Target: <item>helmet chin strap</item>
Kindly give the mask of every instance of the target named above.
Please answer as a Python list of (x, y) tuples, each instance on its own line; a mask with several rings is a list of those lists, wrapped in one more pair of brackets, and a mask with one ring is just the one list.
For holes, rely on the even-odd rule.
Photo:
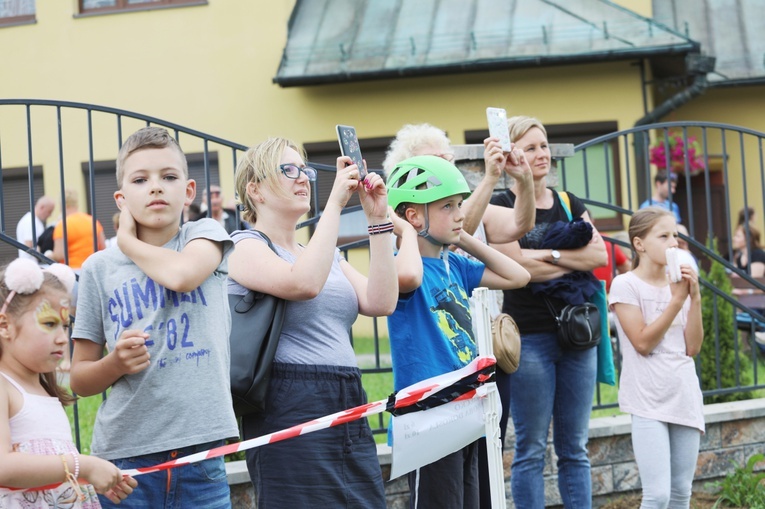
[(418, 232), (418, 236), (423, 238), (435, 245), (441, 247), (448, 246), (448, 244), (445, 244), (439, 241), (430, 235), (429, 230), (429, 219), (428, 210), (429, 204), (425, 204), (425, 226), (422, 230)]

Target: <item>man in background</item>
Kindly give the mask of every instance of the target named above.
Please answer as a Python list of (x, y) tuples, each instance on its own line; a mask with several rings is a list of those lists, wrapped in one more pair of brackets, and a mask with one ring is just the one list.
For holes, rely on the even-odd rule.
[[(16, 239), (30, 248), (37, 249), (38, 241), (45, 229), (45, 223), (50, 216), (55, 206), (54, 200), (46, 196), (42, 196), (37, 201), (33, 211), (28, 212), (18, 221), (16, 229)], [(39, 262), (38, 258), (20, 249), (18, 249), (19, 258), (27, 258)], [(33, 222), (34, 224), (34, 234), (33, 231)]]
[(675, 201), (669, 202), (670, 193), (674, 197), (677, 186), (677, 176), (673, 173), (669, 173), (665, 170), (659, 170), (654, 177), (654, 191), (652, 197), (642, 203), (639, 208), (641, 209), (651, 206), (659, 207), (670, 211), (673, 213), (678, 224), (682, 222), (678, 205)]
[[(221, 189), (218, 185), (211, 185), (209, 190), (210, 202), (210, 216), (222, 225), (228, 234), (240, 229), (245, 229), (245, 227), (237, 223), (235, 210), (231, 209), (227, 209), (223, 207), (224, 199)], [(205, 217), (204, 214), (207, 210), (208, 193), (206, 187), (202, 193), (202, 203), (200, 209), (202, 213), (201, 217)]]

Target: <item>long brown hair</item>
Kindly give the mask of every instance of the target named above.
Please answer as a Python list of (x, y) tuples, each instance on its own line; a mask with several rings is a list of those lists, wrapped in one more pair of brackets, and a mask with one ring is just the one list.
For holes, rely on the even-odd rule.
[[(68, 293), (63, 283), (51, 273), (44, 271), (44, 279), (41, 288), (34, 292), (29, 294), (22, 294), (18, 293), (13, 296), (6, 310), (7, 319), (16, 321), (20, 319), (24, 313), (28, 312), (32, 304), (41, 293), (56, 291)], [(55, 371), (39, 374), (40, 383), (44, 389), (50, 396), (58, 398), (62, 405), (68, 405), (73, 403), (77, 399), (63, 387), (59, 385), (57, 379)], [(5, 285), (5, 275), (7, 266), (1, 268), (0, 277), (0, 302), (4, 302), (8, 296), (10, 292), (9, 288)], [(2, 345), (0, 342), (0, 359), (2, 356)]]
[(638, 268), (640, 258), (640, 253), (635, 250), (634, 243), (634, 238), (644, 239), (659, 220), (666, 216), (675, 217), (669, 210), (657, 207), (648, 207), (639, 210), (633, 214), (630, 221), (628, 230), (631, 249), (633, 253), (632, 264), (632, 269)]

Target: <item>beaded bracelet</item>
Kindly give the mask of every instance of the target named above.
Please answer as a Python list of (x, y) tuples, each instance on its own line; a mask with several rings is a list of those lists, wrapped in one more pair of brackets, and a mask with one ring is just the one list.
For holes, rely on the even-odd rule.
[(376, 225), (372, 225), (368, 226), (368, 234), (371, 235), (381, 234), (391, 232), (394, 230), (394, 226), (392, 222), (388, 222)]
[(74, 475), (70, 470), (66, 458), (66, 454), (61, 454), (60, 456), (64, 467), (65, 475), (64, 483), (68, 481), (77, 494), (78, 498), (82, 501), (86, 500), (85, 494), (79, 484), (78, 479), (80, 467), (78, 454), (74, 452), (71, 453), (75, 466), (75, 471)]
[(79, 453), (75, 451), (71, 453), (71, 454), (74, 460), (75, 466), (74, 478), (79, 480), (80, 468)]

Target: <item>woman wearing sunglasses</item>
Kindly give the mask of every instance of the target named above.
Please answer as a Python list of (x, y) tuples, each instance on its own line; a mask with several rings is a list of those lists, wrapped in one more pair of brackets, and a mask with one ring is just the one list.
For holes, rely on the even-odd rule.
[[(244, 295), (249, 289), (287, 299), (285, 319), (272, 369), (265, 413), (242, 417), (243, 439), (263, 435), (365, 403), (366, 399), (348, 331), (359, 313), (370, 317), (391, 315), (397, 302), (398, 290), (390, 233), (394, 229), (387, 216), (387, 192), (381, 176), (371, 173), (360, 183), (358, 167), (347, 157), (337, 158), (337, 173), (327, 203), (310, 240), (304, 246), (296, 240), (296, 225), (311, 206), (311, 181), (316, 180), (316, 170), (305, 165), (303, 153), (291, 140), (273, 137), (248, 150), (236, 169), (236, 189), (243, 208), (243, 217), (255, 229), (231, 234), (236, 246), (229, 260), (229, 293)], [(306, 507), (385, 508), (383, 483), (372, 434), (365, 418), (325, 430), (247, 451), (247, 466), (258, 497), (259, 509)], [(356, 191), (370, 227), (370, 278), (356, 271), (336, 249), (341, 210)], [(271, 240), (277, 252), (271, 251), (260, 231)]]

